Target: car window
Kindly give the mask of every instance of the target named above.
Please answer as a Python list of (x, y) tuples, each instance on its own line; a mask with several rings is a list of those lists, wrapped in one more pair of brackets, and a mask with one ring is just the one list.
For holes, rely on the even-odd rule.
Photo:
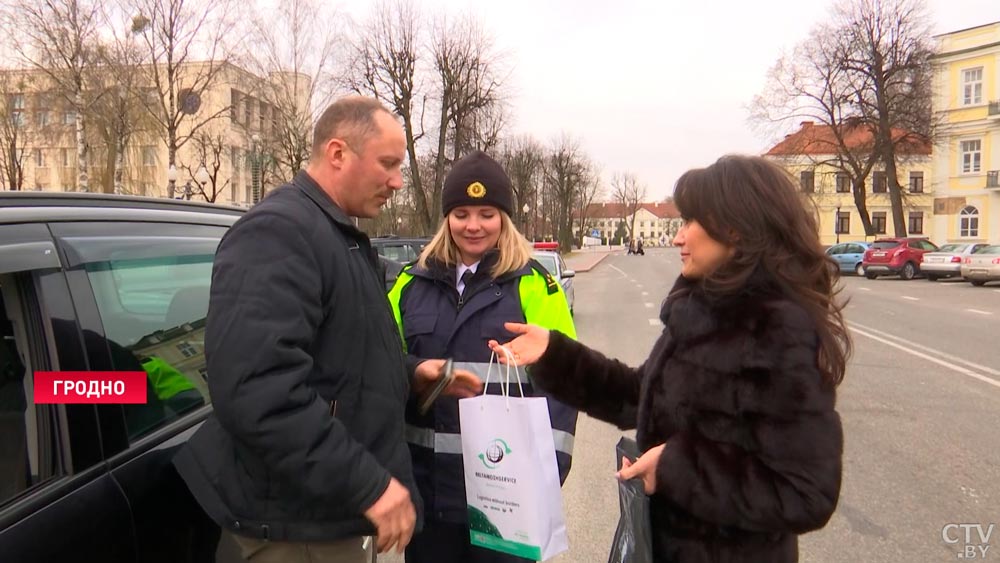
[(192, 237), (170, 236), (127, 237), (123, 236), (65, 238), (80, 258), (91, 284), (115, 368), (120, 370), (145, 371), (147, 375), (147, 404), (125, 405), (126, 424), (130, 440), (144, 435), (192, 410), (210, 402), (204, 347), (204, 337), (213, 259), (223, 230), (218, 228), (218, 236)]
[(900, 242), (896, 241), (877, 241), (872, 244), (872, 248), (878, 250), (885, 250), (895, 248), (900, 246)]
[(844, 252), (846, 245), (836, 245), (827, 249), (827, 255), (838, 255)]
[(938, 250), (939, 252), (960, 253), (965, 249), (967, 245), (961, 244), (946, 244), (941, 246)]
[(988, 246), (977, 251), (976, 254), (986, 254), (991, 255), (1000, 254), (1000, 245), (995, 245), (991, 246)]
[(6, 306), (5, 298), (14, 302), (14, 276), (0, 276), (0, 506), (64, 474), (59, 454), (54, 410), (49, 405), (35, 405), (32, 399), (32, 371), (30, 364), (31, 353), (23, 321), (15, 323), (14, 308)]
[(556, 257), (550, 254), (537, 254), (533, 256), (538, 262), (542, 264), (549, 273), (553, 275), (557, 275), (556, 262)]
[(560, 254), (558, 258), (558, 259), (560, 270), (560, 272), (565, 270), (568, 269), (564, 260), (562, 256)]
[(865, 248), (862, 245), (853, 244), (848, 247), (847, 254), (862, 254), (865, 252)]
[(939, 251), (938, 247), (929, 241), (925, 240), (920, 240), (922, 241), (918, 241), (921, 245), (924, 250), (931, 251)]

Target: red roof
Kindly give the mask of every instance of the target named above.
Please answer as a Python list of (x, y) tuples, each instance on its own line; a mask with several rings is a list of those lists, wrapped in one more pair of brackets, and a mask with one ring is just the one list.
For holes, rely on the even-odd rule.
[[(816, 125), (810, 121), (801, 122), (801, 128), (795, 133), (788, 135), (784, 139), (764, 154), (774, 156), (809, 155), (825, 155), (836, 154), (838, 145), (833, 128), (827, 125)], [(845, 143), (851, 150), (862, 150), (873, 146), (873, 136), (871, 130), (866, 127), (857, 126), (849, 129), (844, 136)], [(904, 142), (897, 145), (897, 154), (926, 155), (931, 155), (931, 144), (914, 133)], [(901, 129), (893, 129), (893, 139), (898, 140), (905, 137), (909, 134)]]
[[(587, 207), (586, 217), (593, 219), (616, 219), (625, 217), (629, 214), (630, 208), (620, 203), (617, 202), (613, 203), (594, 203)], [(660, 219), (679, 218), (680, 215), (675, 205), (671, 202), (660, 202), (656, 203), (641, 203), (639, 207), (646, 210), (655, 216)], [(580, 219), (578, 211), (574, 215), (576, 219)]]

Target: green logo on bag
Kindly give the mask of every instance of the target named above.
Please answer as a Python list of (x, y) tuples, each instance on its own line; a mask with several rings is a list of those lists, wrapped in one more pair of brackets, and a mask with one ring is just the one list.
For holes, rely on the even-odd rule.
[(512, 451), (504, 440), (498, 438), (491, 441), (488, 445), (484, 453), (477, 455), (487, 469), (495, 469), (503, 459), (506, 454), (510, 454)]

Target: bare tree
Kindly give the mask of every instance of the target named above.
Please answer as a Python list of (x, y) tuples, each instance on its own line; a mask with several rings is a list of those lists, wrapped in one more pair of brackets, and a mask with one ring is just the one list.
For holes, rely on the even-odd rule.
[(583, 237), (588, 235), (587, 228), (590, 226), (589, 221), (589, 213), (591, 212), (593, 202), (604, 198), (604, 188), (599, 167), (593, 163), (587, 163), (583, 173), (583, 178), (578, 192), (576, 196), (576, 206), (580, 227), (578, 233), (578, 243), (581, 248), (583, 247)]
[(843, 0), (834, 10), (838, 19), (842, 48), (841, 63), (848, 72), (858, 76), (854, 102), (858, 107), (863, 120), (873, 129), (882, 161), (885, 167), (896, 236), (907, 236), (907, 226), (903, 211), (903, 198), (897, 175), (897, 164), (900, 152), (913, 152), (902, 148), (927, 143), (931, 137), (931, 79), (930, 56), (933, 52), (930, 25), (924, 0)]
[(647, 196), (647, 190), (645, 185), (640, 183), (634, 174), (618, 172), (613, 175), (611, 182), (612, 197), (615, 202), (620, 204), (622, 211), (621, 221), (626, 224), (630, 241), (634, 239), (636, 215)]
[[(23, 189), (24, 179), (24, 162), (26, 151), (28, 135), (25, 125), (26, 118), (23, 109), (23, 93), (27, 88), (27, 81), (21, 77), (14, 81), (9, 73), (1, 73), (0, 78), (0, 186), (9, 191), (19, 191)], [(20, 101), (21, 107), (15, 106), (14, 99), (16, 95), (21, 95)]]
[(371, 9), (365, 22), (355, 30), (350, 50), (350, 68), (345, 77), (346, 86), (353, 91), (378, 98), (401, 117), (406, 139), (409, 159), (408, 186), (415, 210), (416, 230), (426, 233), (432, 232), (435, 224), (431, 212), (432, 197), (426, 191), (416, 143), (425, 135), (420, 122), (423, 116), (423, 98), (418, 98), (420, 86), (417, 75), (421, 39), (419, 33), (421, 15), (410, 0), (389, 0), (380, 2)]
[(100, 20), (97, 2), (90, 0), (55, 0), (15, 1), (5, 6), (3, 20), (5, 29), (10, 33), (14, 50), (23, 61), (46, 77), (54, 95), (63, 99), (75, 111), (75, 134), (77, 154), (77, 190), (89, 192), (88, 151), (85, 116), (91, 104), (101, 97), (101, 92), (88, 90), (89, 81), (96, 59), (94, 47), (97, 43)]
[[(148, 89), (141, 100), (156, 123), (168, 149), (168, 165), (175, 166), (177, 151), (193, 138), (204, 127), (220, 117), (231, 115), (231, 104), (225, 104), (220, 108), (208, 108), (203, 104), (206, 92), (218, 83), (221, 73), (229, 62), (225, 41), (233, 35), (234, 26), (231, 19), (235, 13), (233, 0), (124, 0), (126, 9), (133, 15), (131, 29), (139, 37), (148, 64), (144, 65), (142, 79)], [(171, 183), (168, 188), (168, 197), (173, 199), (175, 186)]]
[[(196, 165), (185, 165), (183, 168), (190, 182), (195, 186), (194, 192), (209, 203), (215, 203), (220, 195), (231, 185), (231, 177), (222, 175), (222, 171), (228, 156), (227, 152), (229, 148), (224, 135), (209, 133), (201, 130), (193, 139), (194, 148), (200, 162)], [(200, 184), (197, 177), (197, 171), (203, 164), (208, 174), (208, 182)]]
[(545, 187), (547, 195), (545, 202), (548, 208), (547, 216), (551, 218), (557, 239), (562, 249), (567, 252), (571, 247), (573, 242), (572, 225), (572, 210), (581, 186), (585, 181), (587, 165), (578, 141), (564, 133), (554, 141), (548, 152), (545, 168)]
[(313, 123), (332, 101), (337, 91), (335, 79), (337, 53), (342, 51), (341, 38), (342, 32), (335, 24), (339, 18), (329, 5), (315, 0), (287, 0), (262, 11), (252, 24), (255, 48), (250, 51), (250, 66), (260, 75), (270, 79), (259, 88), (259, 96), (272, 107), (272, 130), (263, 136), (265, 144), (270, 146), (278, 166), (286, 176), (290, 176), (302, 168), (310, 157), (312, 144), (311, 133)]
[[(504, 168), (511, 180), (517, 206), (514, 213), (521, 218), (519, 222), (525, 230), (527, 236), (535, 233), (529, 233), (529, 226), (533, 226), (532, 217), (538, 213), (537, 204), (537, 192), (543, 169), (543, 165), (545, 158), (545, 149), (533, 138), (527, 135), (521, 135), (503, 141), (499, 150), (498, 161)], [(528, 205), (528, 212), (524, 211), (524, 205)]]

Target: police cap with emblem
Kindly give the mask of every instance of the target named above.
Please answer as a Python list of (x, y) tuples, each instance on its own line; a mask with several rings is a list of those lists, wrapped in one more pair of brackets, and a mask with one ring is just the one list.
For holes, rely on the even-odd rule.
[(487, 205), (496, 207), (511, 215), (513, 207), (513, 193), (511, 181), (502, 166), (482, 151), (475, 151), (456, 161), (445, 180), (442, 193), (442, 210), (445, 217), (454, 208), (465, 205)]

